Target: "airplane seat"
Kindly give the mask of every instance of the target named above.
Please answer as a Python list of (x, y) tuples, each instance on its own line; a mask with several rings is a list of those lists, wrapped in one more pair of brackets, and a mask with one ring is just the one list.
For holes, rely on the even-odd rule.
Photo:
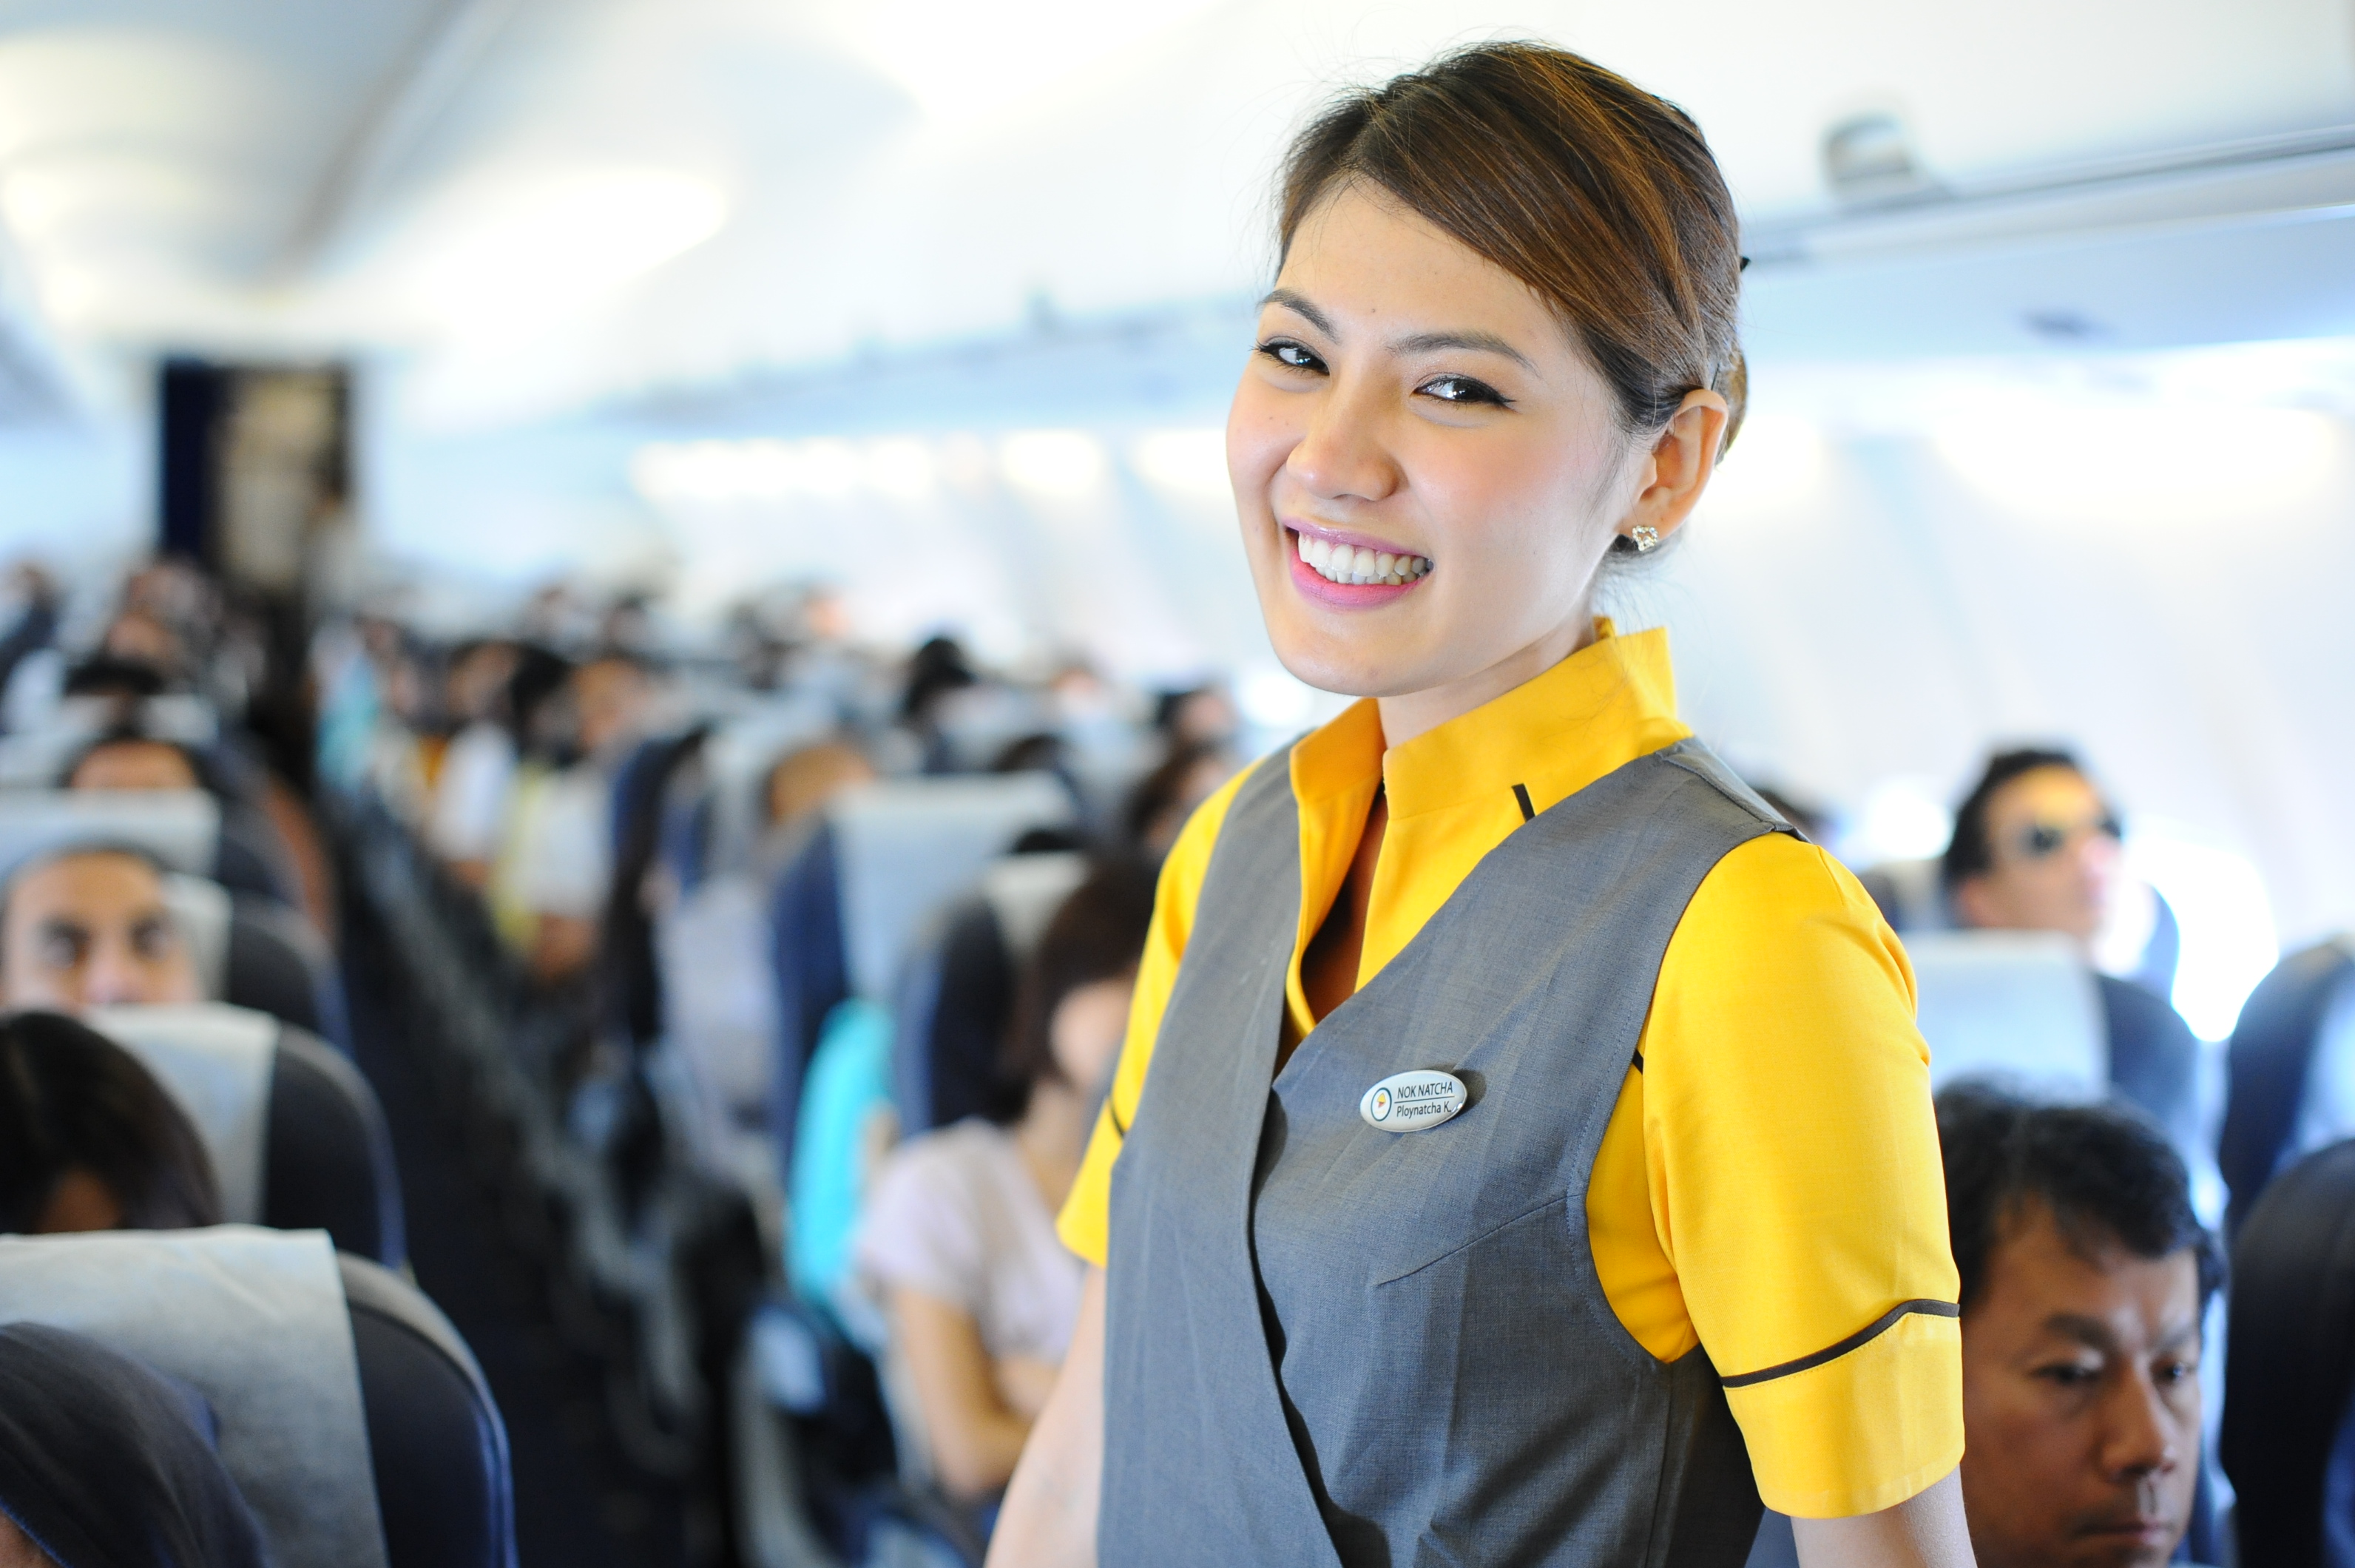
[(0, 1321), (36, 1321), (82, 1333), (195, 1388), (218, 1418), (219, 1456), (252, 1509), (277, 1568), (515, 1568), (510, 1468), (502, 1420), (478, 1367), (457, 1333), (426, 1297), (381, 1267), (335, 1253), (320, 1232), (282, 1233), (231, 1225), (198, 1231), (0, 1238)]
[(1988, 1080), (2041, 1098), (2091, 1101), (2105, 1096), (2109, 1082), (2106, 1027), (2096, 979), (2067, 938), (2053, 933), (1986, 931), (1918, 931), (1905, 942), (1917, 980), (1917, 1023), (1930, 1048), (1933, 1088), (1963, 1080)]
[(2289, 1568), (2339, 1568), (2354, 1561), (2355, 1529), (2355, 1422), (2349, 1406), (2355, 1391), (2355, 1139), (2311, 1154), (2275, 1177), (2251, 1208), (2232, 1243), (2227, 1357), (2230, 1369), (2220, 1444), (2221, 1462), (2235, 1490), (2234, 1524), (2240, 1563)]
[(431, 1300), (383, 1267), (346, 1255), (337, 1259), (351, 1326), (389, 1568), (427, 1563), (514, 1568), (514, 1542), (508, 1457), (503, 1422), (479, 1367), (462, 1339)]
[(837, 1004), (856, 995), (883, 1006), (890, 1000), (915, 935), (924, 921), (1029, 830), (1070, 826), (1075, 813), (1071, 795), (1052, 773), (929, 776), (868, 784), (830, 805), (817, 831), (783, 871), (773, 907), (781, 1014), (775, 1126), (789, 1170), (804, 1074), (826, 1019)]
[(903, 1137), (994, 1111), (999, 1092), (998, 1060), (1014, 1004), (1018, 975), (1055, 910), (1086, 874), (1086, 857), (1075, 851), (1013, 855), (985, 869), (978, 888), (929, 923), (904, 970), (897, 992), (892, 1088)]
[(2355, 935), (2350, 933), (2285, 956), (2246, 998), (2232, 1036), (2227, 1057), (2228, 1093), (2218, 1157), (2232, 1195), (2227, 1226), (2235, 1232), (2277, 1170), (2302, 1154), (2355, 1133)]
[(227, 1220), (283, 1230), (324, 1229), (339, 1250), (397, 1267), (406, 1259), (404, 1215), (389, 1131), (376, 1094), (350, 1062), (313, 1035), (258, 1012), (220, 1004), (94, 1008), (86, 1021), (140, 1058), (190, 1117), (213, 1162)]
[(1858, 871), (1858, 878), (1891, 929), (1902, 935), (1951, 929), (1955, 924), (1941, 882), (1941, 860), (1932, 858), (1884, 861)]
[(263, 1011), (323, 1038), (347, 1054), (350, 1049), (349, 1022), (337, 966), (324, 940), (293, 908), (272, 901), (232, 897), (220, 996), (226, 1002)]

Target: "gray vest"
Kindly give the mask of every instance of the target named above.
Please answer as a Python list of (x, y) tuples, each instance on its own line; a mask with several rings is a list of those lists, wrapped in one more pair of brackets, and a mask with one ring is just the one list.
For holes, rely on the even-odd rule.
[[(1589, 1248), (1584, 1197), (1594, 1156), (1637, 1048), (1667, 944), (1700, 880), (1736, 845), (1786, 826), (1695, 741), (1638, 758), (1536, 817), (1486, 857), (1409, 945), (1274, 1069), (1300, 898), (1296, 811), (1285, 753), (1269, 757), (1237, 794), (1220, 834), (1136, 1116), (1113, 1178), (1100, 1560), (1109, 1568), (1251, 1562), (1399, 1568), (1411, 1564), (1740, 1565), (1761, 1509), (1745, 1448), (1704, 1351), (1662, 1364), (1628, 1336), (1603, 1295)], [(1415, 1068), (1446, 1068), (1470, 1086), (1470, 1104), (1450, 1122), (1409, 1135), (1377, 1130), (1359, 1118), (1359, 1099), (1378, 1079)]]

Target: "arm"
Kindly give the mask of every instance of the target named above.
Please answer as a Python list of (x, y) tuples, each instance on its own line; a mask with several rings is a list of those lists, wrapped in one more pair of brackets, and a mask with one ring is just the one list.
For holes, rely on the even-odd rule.
[(1881, 1512), (1844, 1519), (1793, 1520), (1798, 1558), (1804, 1568), (1973, 1568), (1975, 1561), (1966, 1526), (1958, 1469), (1915, 1496)]
[(889, 1293), (891, 1325), (919, 1404), (939, 1481), (952, 1494), (966, 1498), (984, 1497), (1004, 1484), (1012, 1473), (1031, 1425), (1027, 1418), (1009, 1408), (1000, 1393), (996, 1372), (972, 1317), (961, 1308), (919, 1289), (899, 1285)]
[(1104, 1273), (1092, 1267), (1088, 1271), (1078, 1324), (1060, 1379), (1009, 1484), (991, 1545), (989, 1563), (1009, 1568), (1093, 1568), (1103, 1445)]

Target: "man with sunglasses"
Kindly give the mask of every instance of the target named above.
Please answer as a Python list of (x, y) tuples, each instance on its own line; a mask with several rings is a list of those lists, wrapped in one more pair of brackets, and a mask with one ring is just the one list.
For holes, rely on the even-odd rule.
[[(2118, 817), (2073, 754), (2058, 749), (2021, 749), (1996, 754), (1955, 814), (1953, 834), (1940, 870), (1947, 902), (1956, 924), (1973, 928), (2052, 931), (2070, 936), (2088, 956), (2123, 881)], [(2188, 1027), (2166, 999), (2133, 981), (2096, 975), (2109, 1040), (2111, 1083), (2120, 1096), (2152, 1114), (2188, 1157), (2201, 1137), (2197, 1103), (2198, 1045)]]

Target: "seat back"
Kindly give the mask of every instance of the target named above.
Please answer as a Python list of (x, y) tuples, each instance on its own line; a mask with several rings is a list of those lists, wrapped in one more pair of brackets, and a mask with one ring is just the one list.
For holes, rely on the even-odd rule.
[(1086, 874), (1086, 857), (1076, 852), (1006, 857), (986, 869), (976, 889), (929, 923), (900, 977), (896, 1011), (892, 1083), (903, 1136), (993, 1111), (998, 1085), (998, 1059), (1011, 1016), (1018, 975), (1052, 914)]
[(2339, 1026), (2335, 1031), (2355, 1036), (2355, 936), (2342, 936), (2285, 956), (2244, 1002), (2228, 1050), (2228, 1100), (2218, 1157), (2231, 1194), (2227, 1226), (2235, 1232), (2299, 1139), (2300, 1121), (2323, 1058), (2322, 1075), (2335, 1087), (2341, 1056), (2355, 1060), (2355, 1051), (2322, 1051), (2327, 1024)]
[(509, 1457), (503, 1421), (477, 1363), (447, 1318), (421, 1294), (382, 1267), (346, 1255), (337, 1259), (351, 1328), (389, 1568), (514, 1568), (516, 1558)]
[(1951, 929), (1953, 922), (1941, 884), (1939, 860), (1934, 858), (1884, 861), (1859, 871), (1858, 878), (1892, 929), (1910, 937), (1916, 933)]
[(796, 749), (823, 740), (837, 727), (833, 705), (811, 693), (781, 695), (730, 720), (713, 734), (704, 749), (706, 827), (695, 870), (698, 877), (750, 866), (766, 817), (765, 784), (770, 772), (779, 761)]
[(2355, 1477), (2344, 1472), (2355, 1454), (2347, 1434), (2350, 1393), (2355, 1393), (2355, 1140), (2309, 1155), (2275, 1177), (2253, 1206), (2233, 1242), (2227, 1361), (2230, 1369), (2220, 1448), (2222, 1463), (2236, 1491), (2237, 1561), (2276, 1568), (2322, 1568), (2327, 1533), (2346, 1537), (2353, 1521), (2342, 1517), (2326, 1523), (2328, 1499), (2355, 1497)]
[(294, 910), (270, 899), (233, 897), (218, 996), (226, 1002), (266, 1012), (296, 1028), (307, 1030), (347, 1052), (350, 1048), (349, 1025), (339, 976), (333, 956), (321, 937)]
[(79, 1332), (196, 1387), (218, 1420), (218, 1451), (261, 1526), (276, 1568), (395, 1568), (386, 1553), (353, 1335), (335, 1255), (323, 1236), (229, 1226), (199, 1231), (0, 1238), (0, 1321), (36, 1321)]
[(2097, 980), (2065, 937), (2045, 933), (1954, 931), (1918, 933), (1905, 941), (1918, 985), (1918, 1025), (1931, 1050), (1931, 1078), (1934, 1088), (1965, 1079), (1996, 1082), (2041, 1098), (2092, 1101), (2103, 1098), (2108, 1090), (2107, 1040)]
[(873, 1000), (886, 1001), (921, 922), (968, 884), (1028, 829), (1068, 826), (1075, 814), (1068, 790), (1050, 773), (898, 780), (850, 793), (829, 811), (839, 862), (845, 955), (852, 990)]
[(225, 1219), (284, 1230), (325, 1229), (337, 1249), (398, 1267), (406, 1259), (403, 1213), (389, 1133), (377, 1096), (349, 1061), (311, 1035), (261, 1013), (220, 1004), (95, 1009), (87, 1021), (138, 1056), (189, 1115), (210, 1156), (220, 1185)]

